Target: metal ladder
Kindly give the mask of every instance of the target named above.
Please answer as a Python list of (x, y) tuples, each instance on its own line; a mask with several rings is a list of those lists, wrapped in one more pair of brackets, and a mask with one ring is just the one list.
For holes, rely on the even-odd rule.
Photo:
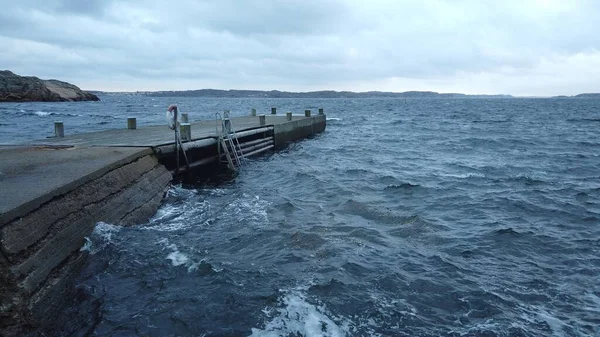
[[(229, 110), (225, 110), (222, 116), (219, 112), (215, 113), (217, 122), (216, 127), (218, 136), (219, 134), (218, 145), (219, 162), (222, 163), (221, 157), (222, 157), (221, 151), (224, 154), (228, 168), (234, 171), (238, 170), (242, 163), (243, 153), (236, 134), (230, 119)], [(221, 131), (218, 130), (219, 119), (221, 123)]]

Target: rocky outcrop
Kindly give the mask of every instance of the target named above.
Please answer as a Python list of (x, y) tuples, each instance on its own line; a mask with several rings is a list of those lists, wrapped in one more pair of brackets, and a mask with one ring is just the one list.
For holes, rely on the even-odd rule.
[(7, 70), (5, 71), (0, 71), (0, 102), (16, 102), (39, 101), (47, 102), (64, 101), (99, 101), (98, 97), (91, 93), (83, 91), (76, 86), (69, 83), (56, 80), (43, 80), (36, 77), (28, 76), (19, 76)]

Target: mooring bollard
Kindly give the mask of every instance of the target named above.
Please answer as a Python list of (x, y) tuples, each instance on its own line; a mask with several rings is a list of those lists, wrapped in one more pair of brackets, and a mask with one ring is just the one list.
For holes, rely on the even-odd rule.
[(324, 109), (323, 108), (319, 108), (318, 111), (319, 111), (319, 115), (324, 115)]
[(60, 138), (64, 137), (64, 125), (62, 121), (57, 121), (55, 122), (54, 123), (55, 137)]
[(189, 114), (187, 113), (181, 113), (181, 121), (179, 122), (184, 123), (189, 123)]
[(272, 107), (271, 110), (271, 114), (276, 114), (276, 107)]
[(311, 117), (311, 110), (305, 110), (305, 117)]
[(264, 115), (260, 115), (259, 118), (260, 125), (262, 126), (266, 124), (266, 116)]
[(228, 134), (232, 133), (231, 124), (231, 122), (229, 118), (225, 118), (223, 119), (222, 132)]
[(191, 139), (191, 124), (189, 123), (180, 123), (180, 128), (181, 140), (184, 141), (190, 141)]
[(256, 116), (257, 114), (256, 110), (257, 109), (253, 108), (251, 110), (251, 116)]
[(287, 112), (286, 115), (286, 119), (289, 121), (293, 120), (292, 119), (292, 112)]
[(127, 129), (136, 129), (137, 126), (136, 119), (135, 117), (128, 117), (127, 120)]

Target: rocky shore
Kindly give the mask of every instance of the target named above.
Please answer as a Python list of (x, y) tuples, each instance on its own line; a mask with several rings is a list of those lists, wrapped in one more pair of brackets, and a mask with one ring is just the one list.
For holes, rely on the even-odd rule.
[(99, 101), (99, 98), (94, 94), (84, 91), (72, 84), (56, 80), (44, 80), (31, 76), (20, 76), (13, 73), (10, 70), (0, 71), (0, 102), (29, 102), (36, 101), (49, 102), (72, 101)]

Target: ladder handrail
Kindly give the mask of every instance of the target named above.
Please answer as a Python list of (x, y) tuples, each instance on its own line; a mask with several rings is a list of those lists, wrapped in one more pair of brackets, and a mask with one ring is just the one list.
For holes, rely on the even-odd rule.
[[(221, 156), (220, 150), (222, 147), (230, 169), (235, 170), (241, 166), (243, 155), (238, 139), (229, 117), (229, 111), (225, 110), (222, 115), (218, 112), (214, 113), (217, 121), (215, 125), (217, 134), (219, 139), (218, 155)], [(221, 120), (221, 131), (218, 130), (219, 125), (218, 120)], [(233, 151), (233, 155), (232, 157), (229, 148)], [(226, 120), (229, 121), (229, 125), (226, 125)]]
[(178, 110), (177, 105), (170, 105), (168, 111), (173, 111), (173, 126), (175, 138), (176, 156), (176, 163), (177, 170), (178, 172), (180, 169), (179, 151), (183, 152), (184, 158), (187, 166), (189, 169), (189, 162), (184, 148), (181, 140), (181, 136), (179, 131)]
[[(186, 165), (189, 169), (189, 163), (185, 149), (183, 146), (183, 144), (181, 139), (181, 135), (178, 131), (177, 136), (178, 137), (177, 139), (179, 146), (180, 149), (183, 154), (186, 164)], [(177, 153), (177, 157), (179, 157), (179, 153), (178, 155)], [(179, 163), (178, 165), (178, 171), (179, 169)], [(179, 158), (177, 159), (179, 162)]]
[(239, 166), (240, 164), (241, 166), (241, 159), (239, 158), (243, 158), (243, 154), (235, 129), (231, 120), (229, 116), (229, 110), (225, 110), (227, 111), (224, 111), (224, 118), (228, 120), (229, 120), (229, 127), (231, 128), (227, 128), (227, 131), (231, 131), (231, 133), (227, 133), (227, 135), (231, 144), (230, 144), (234, 150), (235, 148), (234, 155)]

